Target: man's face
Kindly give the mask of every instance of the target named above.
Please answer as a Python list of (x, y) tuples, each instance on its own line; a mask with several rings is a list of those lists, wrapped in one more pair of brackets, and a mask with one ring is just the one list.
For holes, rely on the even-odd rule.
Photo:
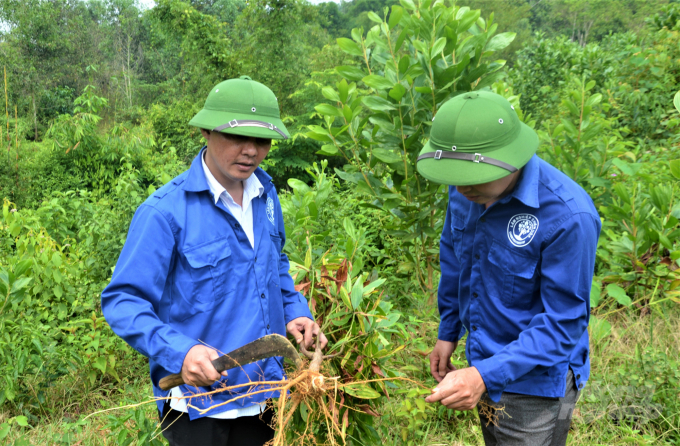
[(208, 132), (202, 129), (202, 133), (206, 140), (207, 149), (205, 157), (206, 164), (218, 181), (227, 188), (249, 178), (262, 161), (267, 155), (271, 147), (271, 139), (256, 138), (212, 131)]
[(467, 186), (456, 186), (457, 191), (469, 200), (487, 207), (511, 193), (515, 186), (519, 177), (521, 170), (507, 176), (491, 182)]

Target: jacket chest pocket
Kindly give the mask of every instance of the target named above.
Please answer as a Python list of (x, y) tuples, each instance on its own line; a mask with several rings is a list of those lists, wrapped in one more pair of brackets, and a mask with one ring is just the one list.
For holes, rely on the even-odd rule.
[(271, 246), (270, 250), (272, 270), (271, 273), (272, 275), (271, 280), (277, 287), (280, 286), (280, 282), (279, 273), (281, 256), (282, 242), (281, 238), (276, 234), (270, 233)]
[(464, 231), (465, 227), (465, 222), (461, 219), (455, 216), (452, 216), (451, 233), (453, 247), (455, 256), (460, 263), (461, 261), (462, 251)]
[(189, 273), (192, 286), (191, 297), (192, 303), (196, 306), (198, 311), (205, 311), (213, 304), (221, 300), (228, 295), (234, 292), (235, 280), (230, 280), (231, 250), (227, 237), (223, 237), (186, 250), (184, 254), (189, 265)]
[(539, 284), (535, 277), (538, 259), (520, 254), (494, 241), (489, 252), (485, 283), (489, 284), (488, 288), (489, 294), (499, 298), (506, 307), (527, 309), (534, 305), (534, 297)]

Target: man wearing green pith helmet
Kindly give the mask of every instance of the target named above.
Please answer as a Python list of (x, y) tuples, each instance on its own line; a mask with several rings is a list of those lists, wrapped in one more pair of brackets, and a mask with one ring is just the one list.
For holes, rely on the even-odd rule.
[[(418, 157), (417, 170), (430, 181), (449, 185), (449, 201), (440, 246), (441, 277), (438, 292), (440, 322), (437, 342), (430, 356), (431, 373), (439, 383), (425, 401), (458, 410), (493, 407), (504, 408), (489, 419), (487, 411), (479, 411), (482, 430), (486, 445), (565, 445), (574, 406), (589, 376), (590, 369), (588, 336), (589, 298), (601, 223), (592, 201), (584, 190), (561, 172), (535, 155), (538, 145), (537, 133), (520, 121), (511, 104), (502, 96), (486, 91), (462, 93), (443, 104), (434, 117), (429, 140)], [(456, 369), (451, 362), (451, 357), (466, 331), (465, 350), (469, 368)]]
[[(269, 152), (272, 139), (287, 139), (290, 135), (281, 120), (276, 97), (269, 88), (246, 77), (222, 82), (211, 89), (203, 109), (188, 123), (201, 129), (206, 142), (189, 169), (158, 190), (139, 207), (131, 223), (128, 236), (110, 283), (102, 294), (102, 310), (112, 329), (135, 349), (149, 358), (151, 378), (162, 422), (163, 434), (172, 446), (260, 446), (272, 439), (271, 410), (266, 410), (266, 400), (279, 395), (271, 392), (249, 394), (247, 384), (229, 392), (219, 392), (221, 388), (263, 381), (283, 380), (282, 357), (273, 357), (219, 374), (211, 362), (223, 352), (229, 352), (265, 335), (290, 333), (298, 342), (311, 347), (315, 335), (325, 347), (326, 339), (313, 319), (305, 298), (295, 290), (287, 257), (282, 251), (285, 235), (281, 206), (270, 176), (258, 166)], [(161, 378), (180, 372), (185, 384), (164, 393), (159, 386)], [(210, 396), (193, 396), (211, 392)]]

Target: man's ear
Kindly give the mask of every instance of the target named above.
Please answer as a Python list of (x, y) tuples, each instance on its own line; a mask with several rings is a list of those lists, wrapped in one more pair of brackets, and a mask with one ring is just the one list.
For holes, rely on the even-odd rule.
[(211, 132), (205, 129), (201, 129), (201, 132), (204, 138), (207, 140), (209, 139)]

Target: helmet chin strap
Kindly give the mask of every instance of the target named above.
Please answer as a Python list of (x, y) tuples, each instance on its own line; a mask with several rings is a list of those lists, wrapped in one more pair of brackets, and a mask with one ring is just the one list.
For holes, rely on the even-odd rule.
[(425, 153), (421, 155), (417, 158), (417, 162), (423, 159), (434, 158), (435, 160), (446, 159), (452, 159), (469, 161), (477, 163), (483, 163), (493, 165), (505, 169), (512, 173), (513, 173), (519, 170), (511, 165), (502, 161), (492, 158), (484, 156), (479, 153), (472, 153), (452, 152), (437, 150), (438, 151)]
[(263, 121), (253, 120), (232, 120), (232, 121), (217, 127), (212, 130), (219, 132), (223, 130), (228, 128), (245, 127), (257, 127), (264, 128), (275, 131), (281, 135), (284, 139), (288, 139), (288, 136), (284, 132), (274, 125)]

